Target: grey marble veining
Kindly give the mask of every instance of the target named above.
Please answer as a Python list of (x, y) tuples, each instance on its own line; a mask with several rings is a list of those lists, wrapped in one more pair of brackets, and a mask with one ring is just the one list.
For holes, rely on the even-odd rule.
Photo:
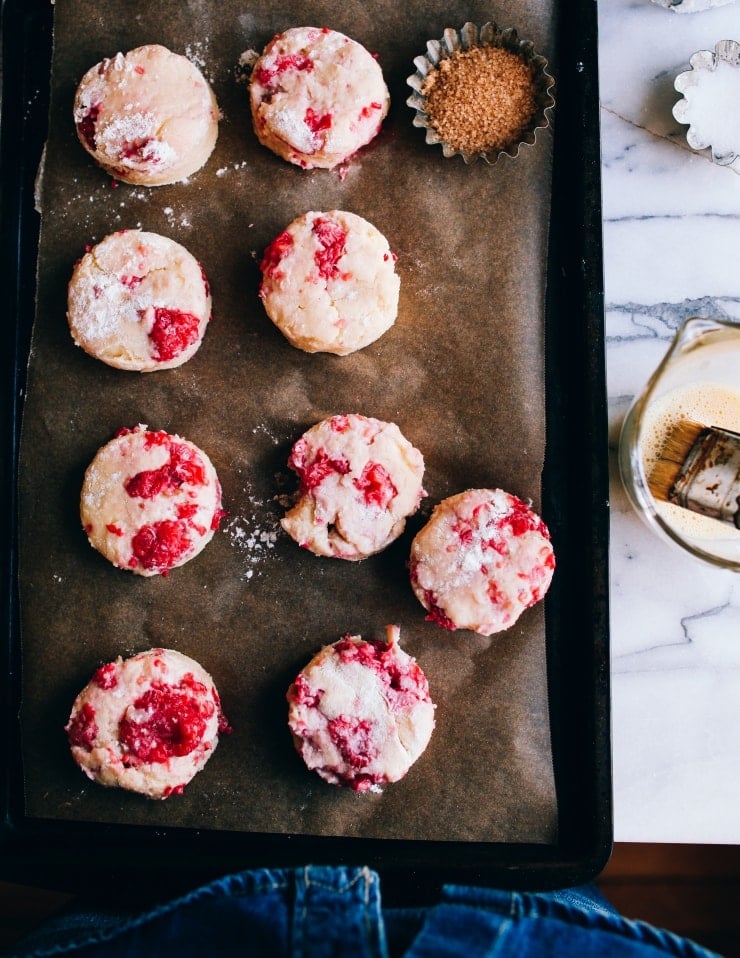
[(740, 320), (740, 175), (712, 162), (708, 151), (694, 152), (686, 141), (686, 127), (673, 118), (672, 107), (681, 96), (672, 85), (697, 50), (712, 49), (720, 39), (740, 39), (740, 2), (682, 15), (649, 0), (598, 0), (607, 358), (611, 468), (611, 615), (615, 840), (737, 844), (740, 837), (740, 576), (707, 565), (657, 538), (635, 514), (624, 493), (615, 463), (618, 434), (626, 409), (664, 355), (679, 324), (691, 315)]

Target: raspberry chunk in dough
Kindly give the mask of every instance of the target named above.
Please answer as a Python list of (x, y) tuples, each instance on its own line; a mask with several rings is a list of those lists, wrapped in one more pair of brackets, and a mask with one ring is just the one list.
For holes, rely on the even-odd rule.
[(550, 585), (555, 566), (555, 558), (548, 529), (542, 519), (521, 499), (500, 489), (471, 489), (445, 499), (436, 506), (429, 521), (416, 535), (411, 545), (410, 574), (413, 591), (428, 613), (427, 619), (449, 630), (466, 629), (486, 636), (510, 628), (525, 610), (543, 598)]
[(217, 139), (220, 114), (213, 91), (196, 66), (184, 56), (177, 54), (158, 44), (149, 44), (102, 60), (85, 73), (76, 90), (73, 107), (74, 121), (80, 143), (102, 168), (117, 179), (130, 184), (144, 186), (159, 186), (184, 180), (203, 166), (213, 150)]
[(361, 44), (339, 32), (325, 28), (295, 27), (277, 35), (268, 43), (253, 68), (250, 81), (250, 103), (254, 130), (260, 142), (282, 158), (305, 169), (334, 167), (346, 160), (376, 136), (389, 109), (390, 98), (379, 63)]
[(355, 214), (337, 209), (326, 212), (310, 211), (297, 218), (266, 248), (260, 266), (262, 274), (260, 296), (269, 317), (292, 345), (309, 353), (325, 352), (343, 356), (368, 346), (386, 332), (396, 322), (401, 281), (395, 270), (396, 259), (385, 237), (370, 222)]
[(190, 441), (163, 431), (153, 431), (141, 424), (133, 429), (124, 428), (109, 442), (100, 449), (86, 470), (80, 500), (81, 522), (91, 545), (116, 566), (142, 576), (164, 575), (198, 555), (212, 538), (224, 514), (221, 505), (221, 487), (214, 467), (207, 455)]
[(219, 736), (231, 731), (222, 709), (218, 693), (211, 677), (198, 662), (175, 650), (155, 648), (126, 659), (120, 658), (101, 666), (75, 700), (65, 729), (73, 758), (88, 778), (102, 785), (119, 787), (155, 799), (163, 799), (181, 793), (194, 776), (203, 768), (218, 744)]
[(211, 314), (210, 286), (201, 265), (183, 246), (161, 235), (136, 229), (119, 231), (106, 237), (87, 252), (76, 264), (68, 286), (67, 317), (73, 340), (88, 354), (115, 368), (132, 371), (149, 372), (177, 367), (190, 359), (201, 345)]
[(308, 767), (331, 784), (351, 787), (355, 792), (381, 791), (383, 785), (399, 781), (427, 748), (435, 725), (433, 704), (425, 674), (415, 660), (400, 648), (398, 626), (387, 626), (387, 641), (364, 640), (359, 636), (347, 635), (338, 641), (321, 649), (298, 675), (288, 690), (289, 724), (296, 748)]
[(397, 425), (357, 414), (332, 416), (310, 428), (293, 446), (288, 463), (299, 478), (298, 500), (281, 521), (281, 525), (298, 544), (317, 555), (352, 560), (358, 560), (379, 552), (400, 536), (405, 527), (406, 519), (416, 511), (425, 492), (422, 485), (424, 466), (423, 456), (403, 435)]

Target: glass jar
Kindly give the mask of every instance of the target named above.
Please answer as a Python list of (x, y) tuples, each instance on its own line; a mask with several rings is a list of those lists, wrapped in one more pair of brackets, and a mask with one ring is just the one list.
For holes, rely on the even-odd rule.
[(740, 572), (740, 530), (731, 524), (693, 512), (664, 500), (664, 492), (656, 484), (652, 470), (667, 436), (682, 422), (705, 426), (714, 426), (740, 433), (740, 323), (713, 319), (689, 318), (678, 330), (666, 355), (640, 394), (633, 400), (622, 426), (619, 443), (619, 465), (622, 481), (632, 505), (645, 522), (661, 536), (696, 557), (720, 567)]

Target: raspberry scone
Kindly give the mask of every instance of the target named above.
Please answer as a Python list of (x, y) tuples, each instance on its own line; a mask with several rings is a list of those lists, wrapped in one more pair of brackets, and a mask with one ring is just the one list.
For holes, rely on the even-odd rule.
[(555, 559), (548, 529), (542, 519), (521, 499), (500, 489), (471, 489), (445, 499), (436, 506), (429, 521), (416, 535), (411, 545), (410, 574), (413, 591), (430, 614), (426, 618), (449, 630), (465, 629), (487, 636), (511, 627), (523, 611), (543, 598), (550, 585), (555, 566)]
[(363, 348), (376, 340), (394, 324), (398, 310), (400, 279), (395, 270), (396, 257), (382, 233), (364, 218), (346, 211), (334, 210), (326, 212), (310, 211), (296, 218), (265, 250), (260, 266), (262, 275), (260, 294), (267, 314), (292, 345), (309, 353), (325, 352), (343, 356)]
[(221, 505), (221, 488), (215, 469), (207, 455), (191, 442), (163, 431), (151, 431), (141, 424), (133, 429), (124, 428), (98, 452), (86, 470), (80, 500), (81, 521), (91, 545), (116, 566), (143, 576), (164, 575), (198, 555), (210, 540), (224, 515)]
[(356, 792), (381, 791), (383, 785), (399, 781), (427, 748), (435, 725), (434, 710), (426, 676), (415, 660), (400, 648), (398, 626), (387, 626), (387, 641), (369, 640), (349, 635), (321, 649), (299, 674), (288, 689), (289, 725), (296, 748), (308, 767), (329, 783), (352, 788)]
[(73, 758), (88, 778), (105, 786), (116, 786), (155, 799), (164, 799), (174, 794), (181, 794), (185, 787), (204, 766), (218, 744), (219, 735), (231, 731), (222, 709), (218, 693), (211, 677), (195, 660), (174, 650), (158, 648), (102, 665), (75, 700), (65, 729)]
[(405, 438), (396, 424), (356, 414), (333, 416), (314, 425), (294, 444), (287, 464), (299, 477), (298, 500), (281, 521), (282, 528), (301, 546), (317, 555), (352, 560), (359, 560), (379, 552), (402, 534), (408, 516), (415, 513), (425, 492), (422, 485), (424, 462), (422, 454)]
[(201, 168), (212, 153), (217, 139), (220, 113), (213, 91), (196, 66), (184, 56), (172, 52), (162, 45), (150, 44), (104, 59), (86, 72), (75, 91), (73, 113), (78, 137), (82, 145), (102, 168), (117, 179), (133, 185), (156, 186), (182, 181)]
[(338, 32), (325, 28), (295, 27), (277, 35), (268, 43), (253, 67), (250, 82), (250, 102), (254, 130), (260, 142), (282, 158), (305, 169), (318, 168), (331, 169), (346, 160), (376, 136), (389, 109), (390, 97), (379, 63), (361, 44)]
[(73, 340), (88, 354), (118, 369), (145, 372), (176, 367), (190, 359), (200, 346), (211, 315), (210, 285), (200, 264), (183, 246), (164, 236), (136, 229), (114, 232), (85, 253), (75, 266), (68, 286), (67, 317)]

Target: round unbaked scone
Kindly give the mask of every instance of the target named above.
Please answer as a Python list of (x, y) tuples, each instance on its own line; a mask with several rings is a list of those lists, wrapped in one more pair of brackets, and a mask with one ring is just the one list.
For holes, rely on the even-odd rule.
[(116, 178), (132, 185), (157, 186), (182, 181), (202, 167), (210, 156), (217, 139), (220, 114), (213, 91), (196, 66), (184, 56), (172, 52), (162, 45), (150, 44), (104, 59), (86, 72), (76, 89), (73, 112), (78, 138), (83, 146), (102, 168)]
[(429, 521), (416, 535), (411, 545), (410, 572), (413, 591), (429, 613), (428, 619), (449, 630), (466, 629), (487, 636), (511, 627), (524, 610), (543, 598), (549, 587), (555, 567), (555, 559), (548, 529), (542, 519), (521, 499), (500, 489), (471, 489), (445, 499), (436, 506)]
[(253, 67), (250, 82), (250, 101), (254, 130), (261, 143), (284, 159), (303, 168), (333, 168), (347, 159), (376, 136), (389, 109), (390, 97), (379, 63), (361, 44), (338, 32), (325, 28), (295, 27), (275, 36), (267, 45)]
[(355, 792), (380, 791), (384, 784), (399, 781), (428, 746), (435, 724), (434, 709), (425, 674), (415, 660), (400, 648), (398, 626), (387, 626), (387, 642), (348, 635), (333, 644), (323, 647), (298, 675), (288, 690), (289, 724), (295, 745), (307, 766), (331, 784), (351, 787)]
[(120, 657), (98, 668), (91, 680), (75, 699), (65, 728), (73, 758), (88, 778), (105, 786), (116, 786), (157, 800), (182, 793), (185, 787), (204, 766), (217, 746), (219, 735), (231, 731), (222, 709), (218, 693), (211, 677), (195, 660), (175, 650), (155, 648), (124, 660)]
[(136, 229), (119, 231), (108, 236), (82, 256), (75, 266), (68, 286), (67, 317), (73, 340), (88, 354), (118, 369), (145, 372), (174, 368), (189, 360), (200, 346), (211, 315), (210, 285), (201, 266), (188, 250), (170, 238)]
[(221, 488), (215, 469), (207, 455), (191, 442), (163, 431), (151, 431), (141, 424), (133, 429), (123, 428), (96, 455), (85, 472), (80, 501), (81, 522), (91, 545), (116, 566), (143, 576), (164, 575), (198, 555), (211, 539), (224, 514), (221, 505)]
[(320, 556), (357, 560), (379, 552), (402, 534), (407, 517), (416, 511), (425, 492), (422, 485), (424, 462), (422, 454), (405, 438), (396, 424), (357, 414), (333, 416), (314, 425), (293, 446), (287, 465), (299, 476), (298, 500), (281, 521), (282, 527), (299, 545)]
[(298, 217), (266, 248), (260, 265), (262, 279), (259, 292), (267, 314), (292, 345), (309, 353), (326, 352), (342, 356), (363, 348), (376, 340), (394, 324), (398, 310), (400, 279), (395, 270), (396, 257), (382, 233), (364, 218), (346, 211), (334, 210), (326, 212), (310, 211)]

